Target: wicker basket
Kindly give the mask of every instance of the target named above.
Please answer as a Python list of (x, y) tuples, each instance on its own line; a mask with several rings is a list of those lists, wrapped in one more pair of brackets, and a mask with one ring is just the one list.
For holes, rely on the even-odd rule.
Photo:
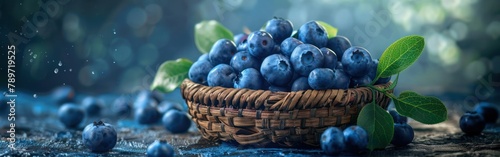
[[(327, 127), (334, 126), (344, 128), (348, 125), (355, 123), (358, 115), (362, 107), (371, 102), (374, 96), (371, 90), (365, 87), (346, 89), (348, 90), (312, 90), (292, 92), (273, 92), (266, 90), (258, 90), (240, 89), (217, 87), (210, 87), (195, 83), (187, 79), (182, 82), (181, 89), (182, 95), (188, 106), (190, 115), (204, 138), (211, 140), (234, 141), (243, 145), (251, 144), (256, 145), (264, 145), (272, 143), (284, 146), (301, 146), (306, 145), (315, 146), (319, 146), (319, 139), (322, 133)], [(375, 96), (377, 104), (386, 109), (390, 99), (381, 93), (376, 92)], [(376, 86), (388, 87), (390, 83)]]

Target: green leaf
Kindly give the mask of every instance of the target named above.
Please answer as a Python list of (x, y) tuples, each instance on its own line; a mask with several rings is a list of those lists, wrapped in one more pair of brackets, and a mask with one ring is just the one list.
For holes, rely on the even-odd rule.
[(167, 61), (162, 64), (158, 70), (158, 71), (151, 86), (151, 90), (156, 90), (167, 93), (172, 91), (180, 85), (185, 78), (188, 78), (188, 72), (193, 62), (187, 59), (182, 58), (180, 59)]
[(357, 124), (366, 130), (368, 134), (369, 138), (368, 149), (372, 150), (377, 149), (384, 149), (388, 145), (389, 145), (393, 137), (394, 131), (394, 122), (390, 114), (384, 109), (374, 103), (370, 103), (362, 108), (361, 112), (360, 112), (357, 120)]
[(324, 27), (328, 34), (328, 39), (335, 37), (337, 35), (338, 29), (332, 26), (325, 22), (321, 21), (315, 21), (317, 22)]
[(445, 121), (447, 118), (447, 110), (444, 104), (438, 98), (434, 97), (427, 96), (423, 96), (411, 91), (406, 91), (401, 93), (397, 99), (393, 99), (397, 110), (401, 115), (409, 117), (419, 122), (426, 124), (436, 124)]
[(375, 80), (382, 78), (388, 77), (392, 75), (396, 74), (404, 70), (415, 62), (419, 57), (423, 50), (424, 46), (424, 38), (420, 36), (406, 36), (396, 41), (389, 46), (383, 53), (379, 61), (377, 69), (377, 74)]
[(194, 29), (195, 38), (195, 43), (199, 51), (203, 53), (208, 53), (215, 42), (220, 39), (227, 39), (232, 40), (233, 38), (233, 33), (218, 22), (214, 20), (209, 20), (211, 21), (203, 21), (195, 25), (195, 31)]

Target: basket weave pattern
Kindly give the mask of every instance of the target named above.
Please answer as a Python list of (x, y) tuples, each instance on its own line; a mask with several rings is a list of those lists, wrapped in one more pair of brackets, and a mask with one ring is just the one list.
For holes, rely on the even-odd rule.
[[(321, 134), (328, 126), (335, 126), (343, 128), (350, 124), (354, 124), (362, 107), (371, 102), (374, 97), (378, 105), (385, 109), (391, 99), (381, 93), (376, 91), (374, 96), (372, 92), (368, 87), (353, 88), (345, 90), (340, 89), (322, 90), (311, 90), (292, 92), (272, 92), (268, 90), (260, 90), (240, 89), (217, 87), (210, 87), (195, 83), (186, 78), (181, 85), (181, 89), (182, 95), (188, 106), (190, 115), (204, 138), (211, 140), (235, 141), (242, 145), (251, 144), (260, 145), (269, 143), (273, 143), (285, 146), (293, 146), (305, 144), (312, 146), (318, 146)], [(379, 87), (388, 87), (390, 83), (383, 85), (376, 85)]]

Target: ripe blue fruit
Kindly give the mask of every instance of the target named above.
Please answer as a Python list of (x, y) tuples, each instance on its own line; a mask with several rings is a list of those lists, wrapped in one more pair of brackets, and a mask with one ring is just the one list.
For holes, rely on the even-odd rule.
[(346, 150), (352, 153), (357, 153), (366, 149), (368, 144), (368, 135), (366, 131), (362, 128), (358, 126), (350, 126), (343, 131), (345, 143), (346, 145)]
[(232, 66), (236, 73), (238, 73), (248, 68), (260, 69), (261, 62), (260, 61), (260, 60), (249, 54), (248, 51), (239, 51), (241, 52), (237, 52), (232, 58), (230, 62), (231, 68)]
[(325, 68), (329, 68), (333, 70), (336, 69), (338, 61), (337, 56), (331, 49), (324, 47), (320, 49), (320, 50), (324, 57), (324, 65), (321, 67)]
[(112, 109), (115, 115), (118, 116), (126, 116), (130, 115), (130, 114), (132, 110), (132, 105), (129, 99), (123, 96), (119, 97), (113, 101), (113, 107)]
[(324, 131), (321, 136), (321, 147), (324, 152), (328, 155), (337, 155), (341, 153), (345, 148), (345, 144), (343, 132), (340, 129), (336, 127), (330, 127)]
[(78, 127), (78, 126), (83, 120), (85, 116), (85, 111), (81, 108), (75, 104), (71, 103), (65, 103), (59, 108), (58, 113), (59, 120), (68, 128), (73, 128)]
[(379, 63), (378, 59), (373, 59), (371, 60), (373, 61), (369, 62), (368, 67), (368, 72), (367, 74), (372, 80), (375, 79), (377, 70), (378, 63)]
[(392, 117), (394, 121), (394, 123), (407, 123), (408, 119), (406, 118), (408, 117), (402, 116), (395, 110), (390, 110), (389, 112)]
[(368, 66), (372, 60), (371, 56), (369, 52), (369, 51), (362, 47), (357, 46), (353, 46), (346, 50), (343, 56), (341, 61), (343, 65), (344, 71), (353, 77), (361, 77), (367, 74), (368, 72)]
[(228, 88), (232, 88), (233, 86), (233, 82), (237, 75), (234, 70), (230, 65), (226, 64), (220, 64), (216, 66), (208, 73), (207, 79), (208, 85), (213, 87), (215, 86), (219, 86)]
[(82, 102), (82, 105), (85, 110), (87, 114), (87, 115), (91, 116), (95, 116), (100, 115), (101, 110), (104, 105), (104, 102), (100, 99), (94, 98), (96, 97), (89, 96), (85, 98), (84, 98)]
[(318, 48), (313, 45), (309, 44), (301, 44), (294, 49), (290, 58), (290, 61), (292, 64), (294, 71), (302, 76), (308, 76), (311, 71), (317, 68), (321, 68), (323, 66), (324, 62), (324, 57), (322, 53)]
[(197, 83), (205, 85), (209, 85), (208, 84), (207, 80), (208, 74), (213, 68), (213, 66), (209, 61), (205, 60), (198, 60), (200, 61), (196, 61), (190, 68), (188, 72), (189, 79), (194, 82)]
[(204, 54), (200, 56), (199, 57), (197, 61), (201, 61), (204, 60), (209, 61), (208, 54)]
[(214, 43), (208, 55), (209, 57), (210, 62), (214, 65), (223, 64), (229, 64), (230, 61), (232, 57), (236, 52), (236, 46), (234, 42), (228, 39), (220, 39)]
[(313, 70), (312, 70), (309, 75), (308, 78), (308, 82), (312, 89), (317, 90), (319, 90), (332, 89), (334, 84), (334, 71), (328, 68), (317, 68)]
[(249, 36), (247, 40), (247, 49), (250, 54), (260, 59), (264, 58), (274, 53), (275, 46), (275, 42), (270, 34), (264, 31), (253, 31)]
[(148, 146), (146, 153), (148, 157), (173, 157), (174, 155), (174, 151), (172, 146), (165, 141), (163, 140), (157, 140)]
[(291, 89), (291, 91), (295, 91), (306, 90), (312, 89), (309, 85), (308, 81), (308, 77), (301, 77), (297, 79), (293, 82)]
[(291, 37), (287, 38), (281, 43), (280, 48), (282, 54), (287, 57), (290, 58), (291, 55), (294, 49), (299, 45), (304, 44), (301, 41), (295, 38)]
[(291, 36), (291, 35), (293, 31), (293, 24), (288, 20), (282, 18), (274, 17), (274, 18), (268, 21), (265, 27), (265, 31), (269, 33), (277, 44), (282, 43), (282, 41)]
[(347, 73), (346, 73), (341, 69), (335, 69), (334, 72), (333, 89), (348, 89), (350, 84), (350, 78)]
[(355, 77), (351, 78), (350, 85), (348, 86), (355, 88), (361, 86), (365, 86), (370, 84), (372, 80), (368, 75), (366, 75), (359, 77)]
[(342, 59), (344, 53), (347, 49), (351, 47), (351, 44), (349, 40), (344, 36), (336, 36), (334, 37), (329, 39), (326, 47), (329, 48), (335, 52), (337, 56), (339, 61)]
[(134, 109), (142, 108), (150, 106), (156, 107), (159, 102), (161, 102), (159, 98), (154, 98), (160, 96), (154, 96), (157, 95), (152, 92), (147, 90), (143, 90), (138, 93), (133, 105)]
[(482, 115), (486, 123), (495, 123), (497, 120), (499, 115), (499, 111), (497, 109), (494, 104), (486, 102), (481, 102), (475, 107), (475, 111), (480, 115)]
[(463, 115), (460, 119), (460, 127), (463, 132), (467, 134), (474, 135), (479, 134), (484, 130), (486, 123), (484, 120), (483, 116), (474, 111), (475, 112), (468, 112)]
[(270, 84), (276, 86), (285, 86), (291, 81), (293, 74), (293, 69), (288, 58), (280, 54), (274, 54), (269, 56), (264, 59), (261, 66), (260, 71), (266, 81)]
[(240, 33), (240, 34), (235, 35), (233, 38), (234, 43), (238, 46), (243, 43), (246, 43), (247, 42), (248, 34), (244, 33)]
[(158, 110), (161, 115), (162, 115), (171, 110), (183, 111), (184, 110), (182, 106), (178, 103), (173, 102), (169, 101), (162, 101), (158, 106), (157, 110)]
[(149, 106), (145, 107), (136, 109), (135, 110), (134, 116), (136, 121), (140, 124), (151, 124), (155, 123), (161, 118), (161, 114), (159, 112), (156, 107)]
[(399, 147), (401, 146), (405, 146), (412, 142), (414, 138), (414, 132), (412, 127), (406, 123), (395, 123), (394, 126), (394, 131), (393, 138), (391, 142), (394, 145)]
[(391, 79), (392, 76), (388, 76), (390, 77), (383, 78), (379, 78), (375, 83), (376, 84), (384, 84), (388, 83)]
[(235, 79), (234, 84), (234, 88), (246, 88), (255, 90), (262, 89), (263, 89), (264, 81), (265, 81), (259, 71), (253, 68), (247, 68), (240, 72), (237, 78)]
[(54, 100), (57, 105), (62, 105), (65, 103), (74, 102), (75, 94), (75, 92), (73, 88), (69, 86), (63, 86), (56, 88), (52, 93), (52, 99)]
[(101, 121), (97, 122), (95, 122), (90, 124), (85, 127), (82, 133), (82, 140), (84, 145), (89, 149), (94, 152), (103, 152), (111, 150), (116, 144), (117, 140), (117, 134), (113, 126), (107, 123), (104, 123)]
[(343, 66), (340, 60), (339, 62), (338, 60), (337, 64), (336, 69), (342, 69), (343, 71)]
[(298, 31), (298, 39), (305, 43), (314, 45), (318, 47), (324, 47), (327, 45), (328, 39), (328, 34), (325, 29), (325, 28), (315, 21), (309, 21), (300, 27)]
[(189, 128), (191, 125), (191, 121), (185, 112), (183, 112), (176, 110), (171, 110), (169, 111), (163, 115), (162, 120), (163, 125), (166, 129), (172, 133), (176, 134), (177, 133), (182, 133), (187, 132)]

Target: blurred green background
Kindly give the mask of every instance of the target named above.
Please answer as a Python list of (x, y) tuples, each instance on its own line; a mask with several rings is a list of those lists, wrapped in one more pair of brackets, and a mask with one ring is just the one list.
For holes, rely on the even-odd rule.
[[(435, 95), (441, 98), (458, 100), (459, 104), (472, 104), (478, 101), (497, 101), (500, 84), (500, 55), (499, 51), (500, 35), (500, 0), (376, 0), (372, 1), (352, 0), (316, 0), (312, 1), (300, 0), (267, 1), (247, 0), (194, 0), (172, 1), (138, 0), (112, 1), (88, 0), (44, 0), (40, 1), (24, 0), (15, 1), (0, 0), (0, 40), (1, 60), (0, 73), (7, 74), (7, 46), (13, 44), (17, 45), (16, 64), (16, 90), (28, 93), (46, 93), (59, 86), (65, 85), (72, 86), (78, 91), (95, 94), (108, 93), (126, 93), (149, 88), (158, 67), (162, 62), (182, 57), (195, 60), (200, 54), (194, 43), (194, 25), (203, 20), (217, 20), (237, 34), (242, 33), (244, 29), (257, 30), (268, 20), (275, 16), (281, 17), (291, 20), (296, 29), (309, 20), (319, 20), (327, 22), (339, 29), (338, 34), (348, 37), (354, 45), (362, 46), (368, 49), (374, 58), (378, 58), (388, 45), (401, 37), (414, 34), (424, 36), (426, 41), (424, 52), (420, 59), (401, 75), (396, 92), (410, 89), (427, 95)], [(1, 82), (6, 82), (7, 75), (0, 77)]]

